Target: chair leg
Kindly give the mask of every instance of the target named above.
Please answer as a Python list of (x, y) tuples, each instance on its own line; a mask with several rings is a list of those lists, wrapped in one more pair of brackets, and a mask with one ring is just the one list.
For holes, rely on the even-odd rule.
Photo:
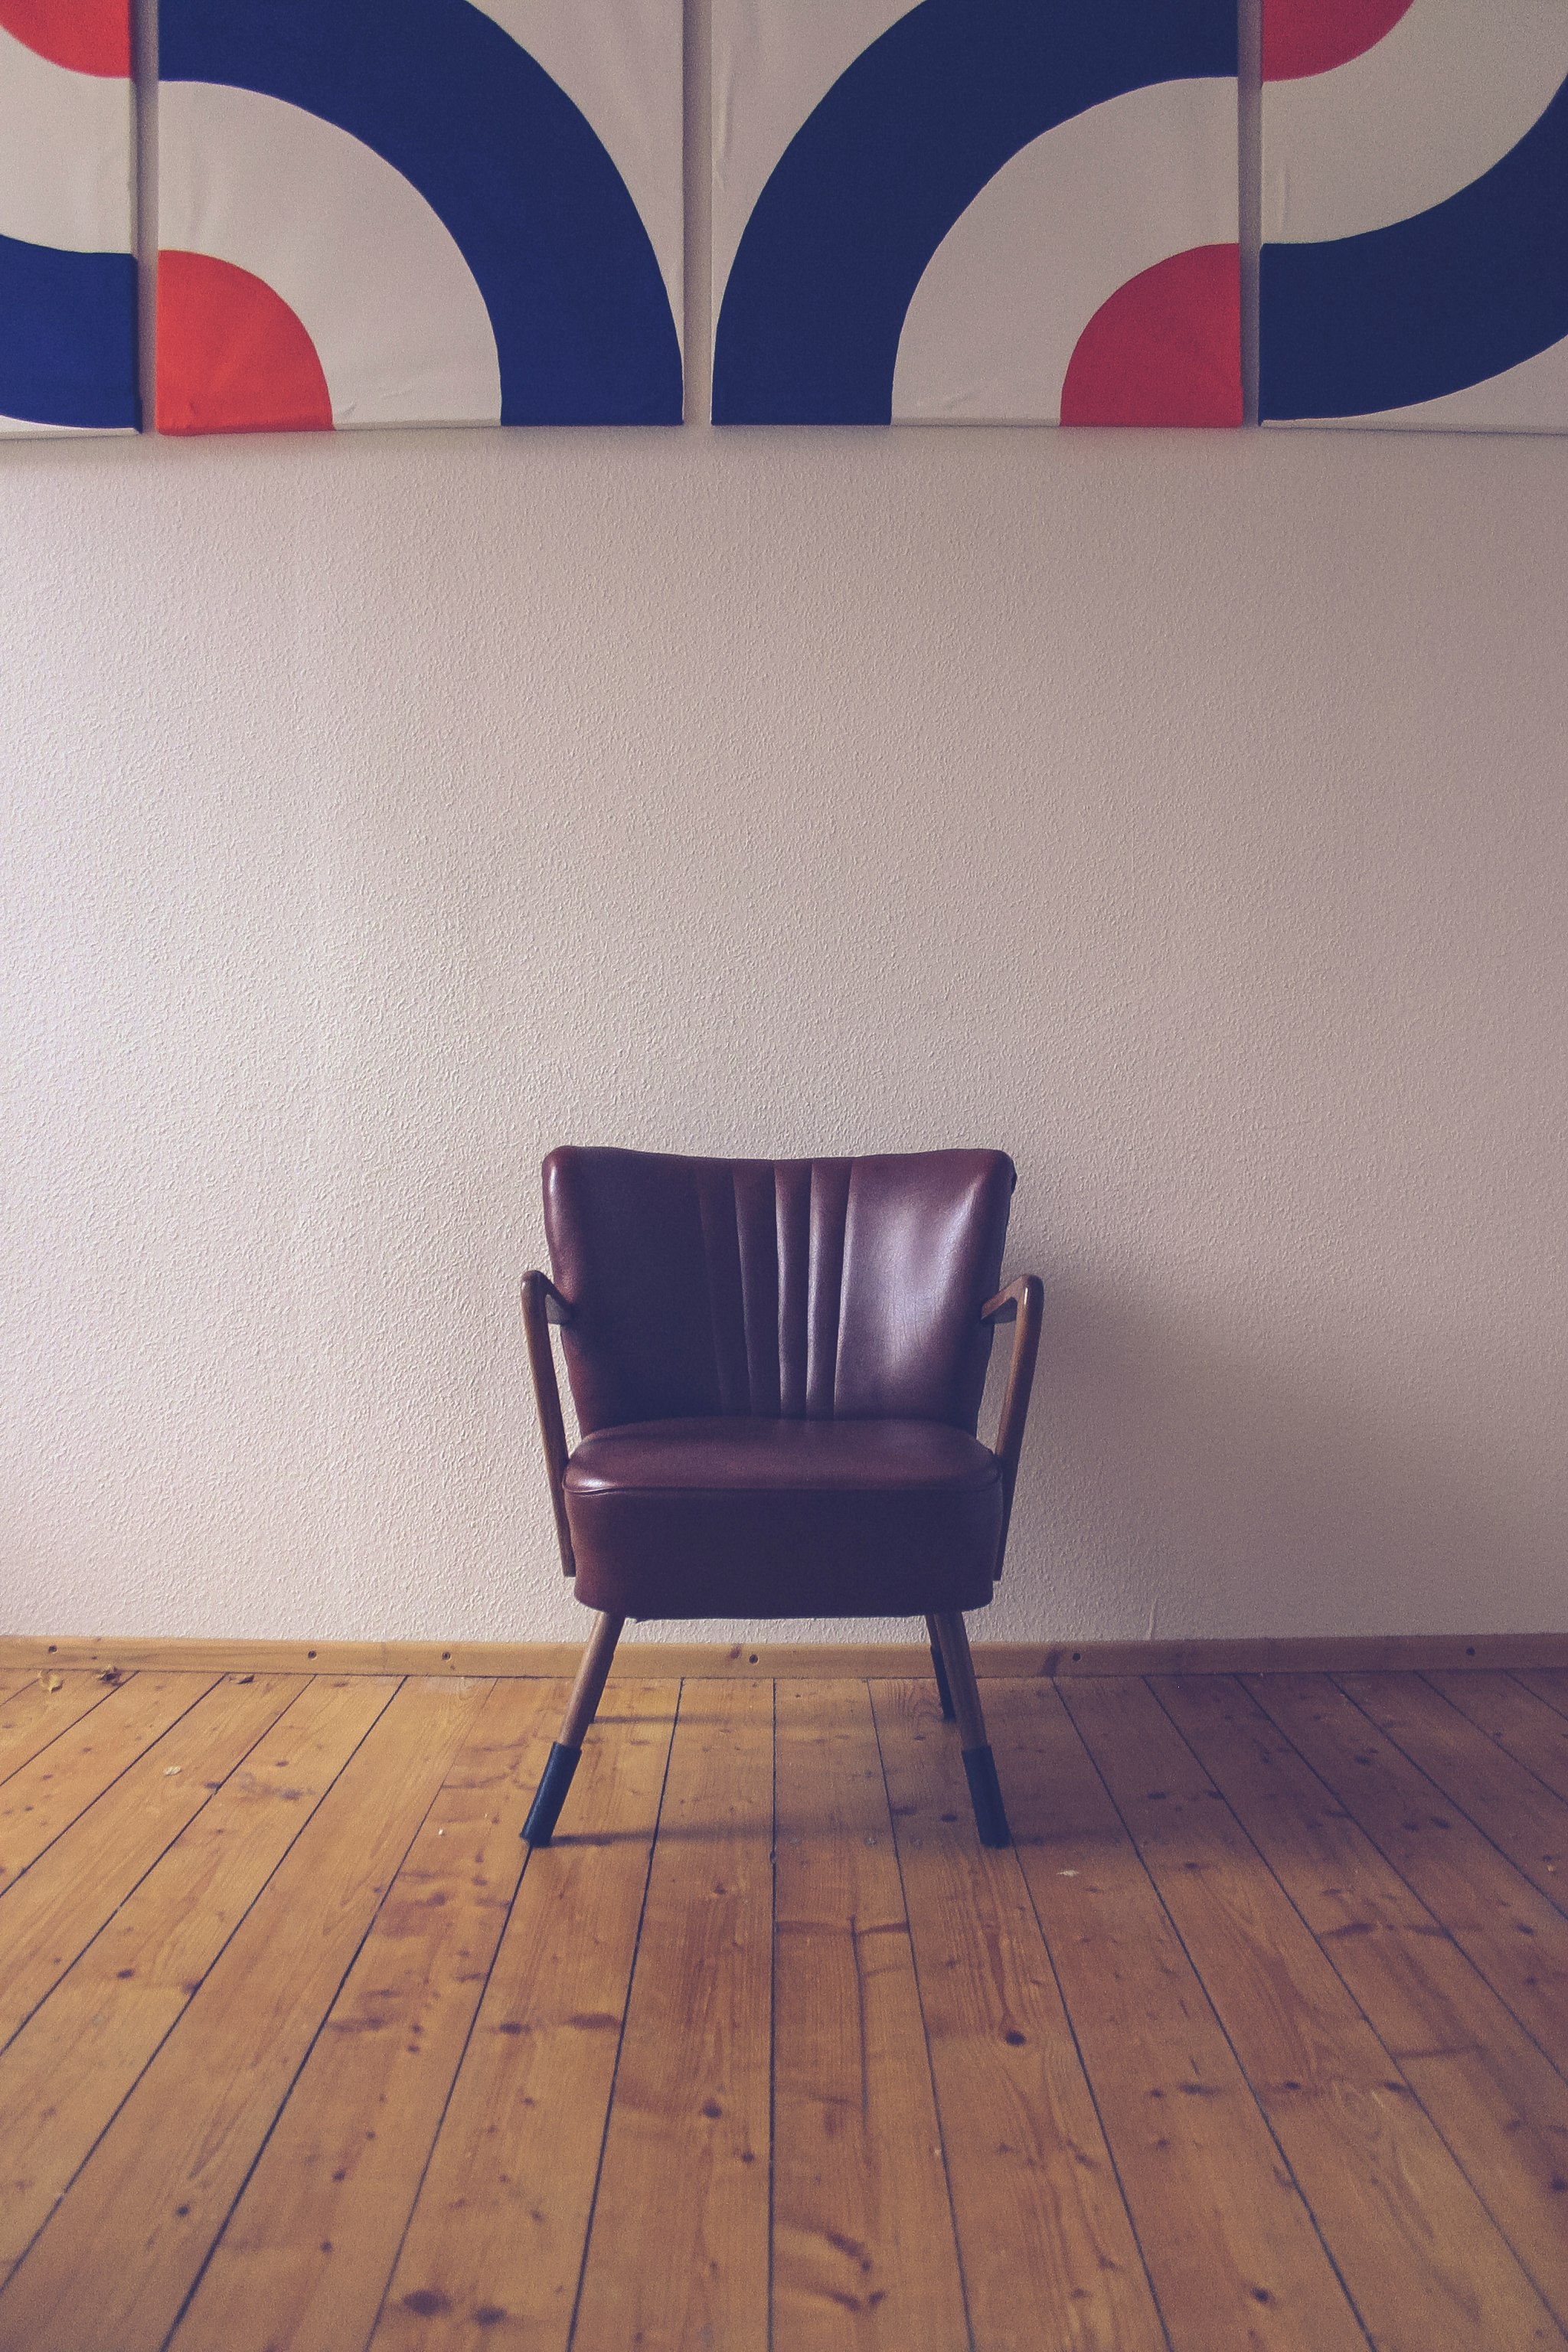
[(1012, 1843), (992, 1752), (988, 1740), (966, 1630), (959, 1612), (938, 1613), (933, 1620), (960, 1729), (963, 1761), (981, 1843), (987, 1847), (1005, 1847)]
[(521, 1834), (531, 1849), (549, 1844), (580, 1758), (583, 1738), (594, 1719), (625, 1621), (624, 1617), (605, 1613), (598, 1616), (579, 1668), (559, 1738), (552, 1747)]
[(945, 1664), (941, 1649), (936, 1619), (930, 1615), (926, 1618), (934, 1677), (943, 1721), (954, 1721), (954, 1708)]

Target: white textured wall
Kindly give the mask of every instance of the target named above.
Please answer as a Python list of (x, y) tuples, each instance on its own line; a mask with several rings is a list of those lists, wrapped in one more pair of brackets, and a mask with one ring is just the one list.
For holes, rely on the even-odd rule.
[(578, 1624), (553, 1564), (515, 1311), (516, 1274), (540, 1252), (536, 1164), (555, 1139), (773, 1153), (995, 1142), (1021, 1166), (1010, 1267), (1046, 1275), (1050, 1316), (998, 1637), (1563, 1626), (1568, 803), (1568, 441), (1333, 435), (709, 432), (16, 446), (0, 465), (0, 755), (4, 782), (4, 1624), (59, 1633), (560, 1636)]

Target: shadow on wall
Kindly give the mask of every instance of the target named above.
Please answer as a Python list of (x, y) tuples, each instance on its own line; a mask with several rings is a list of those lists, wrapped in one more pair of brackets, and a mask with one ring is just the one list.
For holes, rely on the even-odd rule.
[[(1494, 1460), (1423, 1420), (1415, 1396), (1381, 1396), (1324, 1369), (1325, 1349), (1295, 1370), (1237, 1333), (1140, 1302), (1106, 1286), (1049, 1285), (1039, 1374), (1009, 1562), (987, 1638), (1101, 1637), (1541, 1630), (1561, 1615), (1562, 1534), (1510, 1508), (1521, 1481), (1500, 1450)], [(1083, 1622), (1085, 1600), (1099, 1594), (1096, 1623)], [(1540, 1494), (1543, 1465), (1535, 1463), (1528, 1484)]]

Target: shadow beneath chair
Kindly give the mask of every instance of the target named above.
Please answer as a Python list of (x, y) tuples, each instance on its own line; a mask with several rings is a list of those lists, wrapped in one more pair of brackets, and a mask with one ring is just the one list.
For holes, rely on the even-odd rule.
[(668, 1713), (653, 1714), (644, 1712), (618, 1714), (602, 1706), (595, 1712), (594, 1729), (605, 1729), (610, 1727), (638, 1727), (668, 1738), (668, 1728), (676, 1720), (673, 1704)]
[[(683, 1824), (661, 1823), (657, 1833), (658, 1843), (666, 1844), (697, 1841), (721, 1843), (746, 1841), (755, 1842), (759, 1836), (771, 1838), (771, 1824), (760, 1821)], [(647, 1844), (649, 1833), (647, 1830), (599, 1831), (557, 1828), (548, 1846), (536, 1850), (542, 1853), (606, 1848), (623, 1844)], [(826, 1825), (821, 1834), (828, 1834)]]

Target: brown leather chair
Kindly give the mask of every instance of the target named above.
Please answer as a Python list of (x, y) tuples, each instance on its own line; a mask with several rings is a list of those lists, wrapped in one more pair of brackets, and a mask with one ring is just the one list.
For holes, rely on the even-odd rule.
[[(926, 1615), (943, 1715), (957, 1717), (981, 1840), (1005, 1846), (1009, 1836), (961, 1612), (986, 1605), (999, 1574), (1038, 1340), (1043, 1286), (1033, 1276), (997, 1290), (1015, 1171), (1005, 1154), (970, 1150), (770, 1163), (563, 1147), (543, 1162), (545, 1224), (554, 1280), (531, 1271), (521, 1284), (526, 1332), (561, 1557), (584, 1604), (600, 1613), (523, 1834), (531, 1846), (550, 1842), (626, 1618)], [(994, 1324), (1016, 1318), (1014, 1355), (994, 1452), (974, 1434)], [(568, 1452), (550, 1336), (559, 1325), (582, 1441)]]

